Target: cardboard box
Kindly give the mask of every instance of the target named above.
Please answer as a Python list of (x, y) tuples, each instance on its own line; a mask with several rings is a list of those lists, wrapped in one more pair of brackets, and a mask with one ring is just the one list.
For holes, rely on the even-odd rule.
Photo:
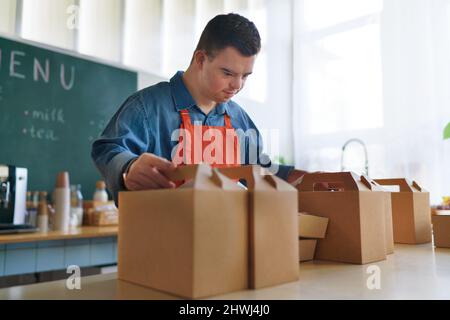
[(305, 213), (299, 213), (299, 221), (298, 226), (299, 237), (304, 238), (309, 238), (316, 239), (325, 238), (326, 231), (328, 223), (328, 218), (316, 216)]
[(247, 183), (249, 200), (250, 246), (250, 262), (249, 283), (250, 287), (255, 289), (298, 280), (299, 274), (298, 224), (297, 191), (290, 184), (269, 173), (258, 166), (242, 166), (244, 167), (218, 169), (224, 174), (233, 179), (245, 179)]
[(83, 205), (84, 210), (83, 219), (83, 225), (90, 226), (111, 226), (118, 225), (118, 210), (115, 205), (114, 201), (103, 202), (95, 201), (86, 201)]
[(421, 188), (416, 182), (401, 178), (397, 179), (376, 179), (375, 181), (381, 185), (393, 185), (401, 187), (399, 192), (391, 192), (392, 208), (394, 243), (413, 244), (427, 243), (431, 242), (431, 219), (429, 193)]
[(314, 256), (317, 242), (317, 240), (313, 239), (300, 239), (299, 242), (299, 261), (302, 262), (314, 260)]
[(386, 243), (386, 254), (393, 254), (394, 252), (394, 240), (393, 225), (392, 206), (391, 193), (387, 190), (378, 184), (373, 180), (371, 180), (371, 183), (376, 184), (383, 191), (385, 199), (384, 205), (385, 204), (384, 210), (385, 208), (385, 225), (386, 231), (385, 229)]
[(179, 189), (165, 189), (129, 192), (120, 192), (119, 197), (118, 278), (130, 282), (188, 298), (198, 298), (246, 289), (248, 288), (248, 194), (232, 181), (206, 165), (179, 167), (169, 179), (176, 180), (193, 180), (192, 186)]
[[(385, 194), (381, 192), (379, 188), (368, 179), (350, 172), (339, 172), (335, 173), (313, 173), (304, 175), (297, 183), (299, 210), (323, 217), (329, 218), (326, 237), (318, 240), (315, 257), (317, 259), (359, 264), (364, 264), (386, 259), (385, 210)], [(329, 188), (323, 189), (325, 183)]]
[(434, 242), (435, 247), (450, 248), (450, 214), (436, 214), (432, 216), (432, 222)]

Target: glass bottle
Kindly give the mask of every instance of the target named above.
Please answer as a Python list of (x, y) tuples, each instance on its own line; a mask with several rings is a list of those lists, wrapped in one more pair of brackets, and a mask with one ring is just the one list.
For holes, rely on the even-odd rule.
[(47, 198), (47, 192), (44, 191), (39, 193), (39, 201), (37, 215), (37, 228), (38, 226), (40, 232), (44, 232), (44, 233), (48, 231), (49, 223), (48, 207)]
[(73, 227), (80, 227), (82, 226), (83, 216), (83, 197), (81, 191), (81, 185), (71, 185), (71, 195), (70, 226)]
[(96, 189), (94, 193), (93, 198), (94, 201), (103, 202), (108, 202), (108, 195), (106, 191), (106, 186), (104, 181), (97, 181), (96, 185)]

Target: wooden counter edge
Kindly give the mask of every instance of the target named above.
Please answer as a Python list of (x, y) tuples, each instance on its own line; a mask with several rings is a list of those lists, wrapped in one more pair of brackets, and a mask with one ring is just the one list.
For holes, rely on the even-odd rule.
[(93, 238), (113, 236), (117, 236), (118, 232), (118, 226), (93, 227), (89, 226), (84, 226), (84, 227), (72, 229), (66, 232), (58, 231), (49, 231), (45, 233), (40, 232), (28, 233), (14, 234), (10, 234), (0, 235), (0, 245), (5, 244), (42, 241), (61, 240), (70, 239)]

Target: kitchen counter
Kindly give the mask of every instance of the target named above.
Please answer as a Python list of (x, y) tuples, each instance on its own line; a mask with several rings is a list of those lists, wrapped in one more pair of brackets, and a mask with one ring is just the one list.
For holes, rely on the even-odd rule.
[[(387, 260), (365, 265), (355, 265), (321, 261), (313, 261), (300, 264), (300, 281), (257, 290), (246, 290), (213, 297), (209, 299), (341, 299), (450, 299), (450, 249), (433, 248), (432, 243), (420, 245), (395, 245), (395, 254), (388, 256)], [(118, 280), (116, 273), (105, 274), (81, 278), (81, 290), (67, 290), (65, 280), (4, 289), (0, 290), (0, 299), (174, 299), (180, 298), (165, 293)], [(374, 275), (372, 270), (380, 268), (380, 288), (370, 290), (367, 285), (368, 282), (375, 286), (377, 281), (370, 281)]]
[(100, 237), (117, 236), (118, 230), (118, 226), (102, 227), (88, 226), (84, 226), (79, 228), (72, 228), (67, 231), (58, 231), (38, 232), (26, 233), (8, 234), (0, 235), (0, 244), (17, 243), (55, 240), (76, 239), (89, 238)]

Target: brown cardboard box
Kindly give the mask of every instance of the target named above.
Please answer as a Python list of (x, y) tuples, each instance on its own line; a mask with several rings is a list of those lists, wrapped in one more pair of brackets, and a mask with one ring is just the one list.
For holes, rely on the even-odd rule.
[(206, 165), (179, 167), (174, 174), (169, 177), (173, 180), (193, 180), (192, 186), (179, 189), (152, 190), (132, 192), (120, 192), (119, 197), (118, 278), (134, 283), (189, 298), (197, 298), (241, 290), (248, 288), (248, 201), (247, 192), (238, 186), (232, 181)]
[[(320, 216), (329, 218), (326, 238), (318, 240), (315, 256), (316, 259), (328, 260), (359, 264), (364, 264), (386, 259), (385, 226), (385, 194), (377, 191), (381, 190), (367, 178), (358, 176), (350, 172), (339, 172), (337, 173), (313, 173), (304, 175), (297, 184), (298, 194), (299, 210)], [(325, 190), (320, 187), (326, 183), (330, 188)]]
[(394, 240), (393, 227), (392, 206), (391, 193), (387, 190), (378, 184), (373, 180), (371, 180), (371, 183), (376, 184), (383, 191), (385, 199), (385, 225), (386, 229), (385, 233), (386, 237), (386, 254), (393, 254), (394, 252)]
[(435, 248), (436, 247), (450, 248), (450, 214), (436, 214), (432, 216), (433, 233), (434, 241)]
[(299, 213), (299, 222), (298, 227), (299, 237), (304, 238), (309, 238), (316, 239), (325, 238), (326, 231), (329, 219), (327, 218), (316, 216), (304, 213)]
[(103, 202), (97, 201), (85, 201), (83, 205), (84, 209), (83, 220), (83, 225), (92, 226), (109, 226), (118, 225), (118, 210), (115, 205), (114, 201)]
[(302, 262), (309, 261), (314, 259), (315, 250), (316, 248), (317, 240), (313, 239), (300, 239), (299, 242), (299, 261)]
[(298, 221), (297, 198), (297, 192), (291, 185), (257, 166), (245, 166), (236, 168), (218, 169), (232, 179), (245, 179), (247, 183), (249, 200), (250, 246), (250, 262), (249, 282), (250, 288), (260, 288), (297, 280), (299, 276)]
[(424, 190), (415, 182), (411, 182), (403, 178), (397, 179), (376, 179), (375, 181), (381, 185), (393, 185), (401, 187), (399, 192), (391, 192), (392, 208), (394, 243), (414, 244), (427, 243), (431, 242), (431, 219), (430, 208), (429, 193)]

